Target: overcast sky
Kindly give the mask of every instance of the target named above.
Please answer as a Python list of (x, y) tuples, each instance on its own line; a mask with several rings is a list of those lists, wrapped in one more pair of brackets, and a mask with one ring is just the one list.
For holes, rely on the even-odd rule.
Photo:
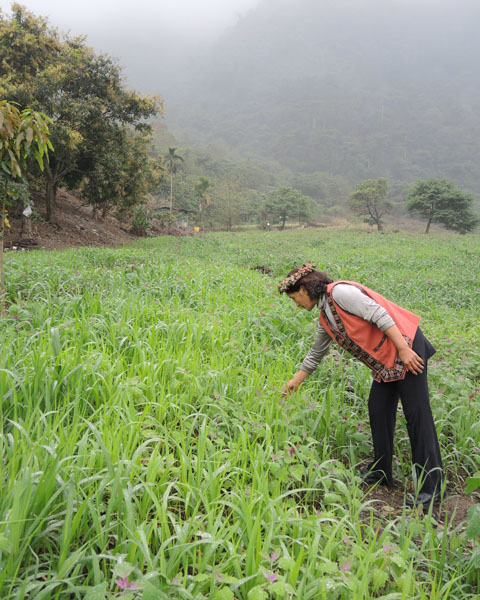
[[(87, 35), (87, 44), (99, 52), (104, 52), (118, 60), (130, 86), (145, 93), (165, 93), (169, 87), (166, 83), (169, 73), (174, 72), (185, 57), (194, 55), (199, 45), (215, 41), (227, 28), (235, 24), (238, 19), (259, 4), (260, 0), (16, 0), (36, 15), (48, 17), (50, 24), (71, 35)], [(10, 13), (13, 0), (0, 0), (0, 9), (6, 14)]]
[[(134, 27), (139, 32), (143, 26), (150, 31), (157, 26), (162, 29), (166, 28), (173, 33), (185, 33), (205, 38), (219, 33), (234, 22), (241, 15), (257, 4), (259, 0), (80, 0), (18, 0), (23, 5), (38, 15), (48, 16), (51, 23), (66, 31), (76, 34), (83, 33), (88, 35), (91, 44), (97, 46), (102, 32), (109, 33), (114, 28), (126, 29)], [(12, 2), (8, 0), (0, 0), (0, 6), (4, 12), (9, 12)]]

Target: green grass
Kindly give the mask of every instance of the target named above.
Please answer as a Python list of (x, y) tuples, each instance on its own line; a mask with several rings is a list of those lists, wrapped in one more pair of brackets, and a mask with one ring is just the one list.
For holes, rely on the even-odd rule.
[[(480, 469), (480, 363), (478, 309), (480, 300), (478, 236), (368, 235), (329, 230), (208, 235), (204, 237), (147, 239), (127, 248), (5, 255), (9, 312), (0, 323), (1, 473), (0, 502), (0, 596), (2, 600), (33, 599), (176, 598), (249, 599), (446, 599), (478, 597), (480, 550), (473, 526), (455, 525), (451, 514), (440, 524), (431, 513), (421, 517), (405, 509), (402, 515), (384, 519), (355, 476), (357, 466), (371, 455), (366, 400), (371, 379), (366, 368), (346, 355), (333, 352), (294, 397), (282, 398), (278, 390), (297, 368), (313, 341), (312, 317), (276, 293), (275, 284), (292, 266), (310, 260), (335, 278), (356, 279), (422, 315), (422, 328), (438, 349), (430, 364), (431, 397), (450, 488), (462, 490), (465, 477)], [(398, 419), (396, 476), (405, 487), (411, 479), (409, 444), (403, 421)], [(139, 587), (121, 591), (115, 581), (125, 576)], [(248, 268), (263, 264), (273, 269), (273, 279)]]

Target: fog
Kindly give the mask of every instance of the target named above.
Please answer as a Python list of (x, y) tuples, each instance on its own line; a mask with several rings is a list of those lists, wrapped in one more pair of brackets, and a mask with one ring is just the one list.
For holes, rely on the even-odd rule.
[[(84, 0), (80, 1), (52, 0), (26, 0), (18, 2), (39, 15), (48, 16), (51, 23), (65, 30), (69, 30), (75, 34), (82, 33), (89, 35), (98, 43), (108, 45), (110, 36), (118, 29), (125, 32), (130, 30), (134, 37), (142, 39), (145, 32), (152, 33), (157, 28), (174, 33), (193, 35), (197, 38), (210, 38), (226, 27), (233, 24), (238, 17), (257, 4), (259, 0), (138, 0), (134, 2), (127, 0)], [(8, 11), (12, 3), (1, 0), (0, 6), (4, 12)]]
[[(480, 1), (471, 0), (140, 0), (136, 2), (112, 0), (72, 2), (56, 0), (25, 0), (24, 4), (36, 14), (48, 16), (51, 24), (73, 34), (85, 34), (89, 45), (118, 59), (129, 86), (140, 92), (161, 94), (165, 101), (167, 125), (181, 144), (209, 144), (275, 160), (284, 168), (345, 178), (352, 182), (368, 177), (383, 176), (406, 182), (422, 176), (450, 177), (480, 194), (480, 37), (477, 30), (480, 19)], [(9, 11), (10, 3), (0, 0), (4, 13)]]
[[(176, 70), (178, 66), (197, 54), (200, 48), (209, 47), (227, 28), (232, 26), (251, 9), (258, 4), (259, 0), (134, 0), (73, 0), (20, 0), (19, 2), (35, 14), (47, 17), (50, 24), (71, 35), (86, 35), (88, 44), (100, 52), (105, 52), (118, 60), (130, 85), (145, 92), (162, 94), (162, 79)], [(0, 7), (4, 13), (9, 13), (13, 2), (0, 0)], [(155, 72), (155, 82), (151, 79)]]

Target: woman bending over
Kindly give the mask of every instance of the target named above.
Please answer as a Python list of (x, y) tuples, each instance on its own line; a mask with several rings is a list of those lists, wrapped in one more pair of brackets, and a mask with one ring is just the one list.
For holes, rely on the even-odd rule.
[(437, 435), (430, 406), (427, 378), (427, 361), (436, 351), (418, 327), (420, 318), (363, 285), (352, 281), (334, 281), (326, 274), (316, 270), (313, 264), (306, 264), (291, 271), (278, 287), (280, 293), (285, 293), (300, 307), (310, 311), (317, 307), (320, 312), (318, 331), (314, 346), (306, 356), (297, 373), (284, 386), (283, 393), (296, 391), (306, 377), (314, 371), (325, 355), (332, 340), (368, 366), (374, 372), (368, 403), (369, 417), (372, 434), (374, 454), (373, 462), (360, 475), (367, 484), (378, 483), (389, 486), (393, 484), (392, 473), (393, 443), (398, 399), (402, 402), (411, 446), (412, 458), (420, 488), (415, 499), (406, 503), (411, 506), (417, 504), (428, 505), (441, 499), (443, 471)]

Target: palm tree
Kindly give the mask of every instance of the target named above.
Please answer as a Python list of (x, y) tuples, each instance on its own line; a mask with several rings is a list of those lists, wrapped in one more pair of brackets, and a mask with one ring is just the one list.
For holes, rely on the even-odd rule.
[(176, 153), (177, 148), (171, 146), (168, 150), (168, 154), (164, 156), (166, 166), (170, 174), (170, 212), (172, 211), (173, 201), (173, 179), (174, 175), (177, 171), (178, 162), (184, 162), (184, 158)]

